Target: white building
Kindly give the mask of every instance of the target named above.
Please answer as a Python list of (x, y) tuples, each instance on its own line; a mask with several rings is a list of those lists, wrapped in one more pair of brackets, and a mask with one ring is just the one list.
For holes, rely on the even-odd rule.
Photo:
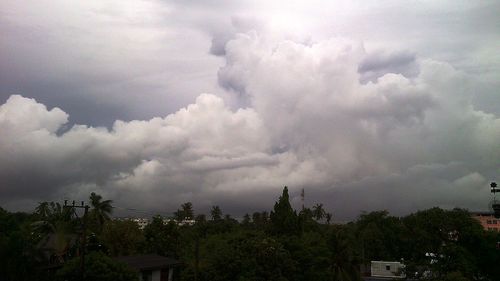
[(395, 278), (405, 278), (405, 276), (403, 272), (403, 270), (405, 266), (401, 262), (387, 261), (371, 261), (371, 275), (372, 277)]

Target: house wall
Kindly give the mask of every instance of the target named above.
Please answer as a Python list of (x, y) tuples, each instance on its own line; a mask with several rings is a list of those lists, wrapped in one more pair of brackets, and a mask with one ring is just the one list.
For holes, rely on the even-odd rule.
[(472, 217), (479, 221), (485, 230), (495, 231), (500, 232), (500, 219), (494, 218), (493, 214), (485, 213), (472, 213)]
[(387, 277), (398, 278), (402, 278), (405, 276), (401, 273), (402, 269), (403, 271), (404, 265), (399, 262), (376, 261), (375, 261), (371, 261), (371, 276), (378, 277)]
[(150, 281), (161, 281), (161, 270), (156, 270), (152, 271), (152, 280)]
[(161, 274), (161, 281), (173, 281), (173, 267), (168, 268), (162, 269)]

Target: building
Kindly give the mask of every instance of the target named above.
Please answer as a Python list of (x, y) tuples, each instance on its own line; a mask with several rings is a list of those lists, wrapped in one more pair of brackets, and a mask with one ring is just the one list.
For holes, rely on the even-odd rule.
[(154, 254), (149, 254), (147, 255), (125, 256), (114, 258), (117, 260), (125, 263), (139, 272), (139, 280), (144, 281), (173, 281), (173, 275), (175, 267), (180, 264), (177, 260), (170, 258)]
[(390, 261), (371, 261), (371, 277), (387, 278), (394, 279), (405, 278), (404, 271), (403, 273), (404, 268), (404, 264), (400, 262)]
[(489, 212), (471, 212), (471, 215), (474, 219), (478, 220), (485, 230), (495, 231), (500, 232), (500, 219), (495, 218), (493, 213)]
[(146, 218), (133, 218), (135, 219), (131, 219), (138, 224), (140, 229), (143, 230), (150, 222), (150, 220)]

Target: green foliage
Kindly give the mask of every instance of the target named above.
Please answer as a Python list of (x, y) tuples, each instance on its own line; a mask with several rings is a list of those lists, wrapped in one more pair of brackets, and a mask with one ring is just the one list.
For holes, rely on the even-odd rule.
[(102, 196), (92, 192), (90, 196), (90, 203), (92, 208), (88, 215), (89, 219), (88, 222), (90, 227), (93, 231), (97, 233), (101, 233), (103, 227), (105, 222), (110, 220), (110, 216), (113, 210), (112, 204), (112, 200), (102, 200)]
[(251, 218), (249, 214), (247, 214), (249, 213), (245, 214), (242, 221), (242, 225), (246, 226), (250, 225), (251, 221)]
[(272, 225), (271, 232), (274, 234), (294, 234), (298, 233), (299, 229), (298, 218), (297, 213), (293, 209), (290, 204), (289, 199), (288, 188), (285, 186), (282, 194), (279, 198), (278, 202), (275, 203), (274, 208), (270, 215), (271, 227)]
[(40, 280), (46, 280), (42, 272), (38, 272), (36, 269), (40, 264), (41, 257), (35, 247), (37, 242), (31, 234), (32, 230), (31, 226), (32, 216), (22, 213), (9, 213), (0, 207), (0, 279), (7, 281)]
[[(262, 232), (242, 232), (238, 231), (229, 233), (211, 235), (202, 243), (200, 251), (199, 280), (294, 280), (286, 278), (293, 270), (294, 263), (288, 252), (279, 241), (268, 237)], [(182, 275), (182, 280), (192, 280), (195, 274), (194, 251), (184, 253), (183, 260), (192, 261), (186, 263), (186, 267)]]
[(168, 256), (172, 256), (178, 251), (179, 243), (179, 229), (176, 223), (172, 221), (165, 224), (163, 218), (160, 216), (155, 216), (149, 224), (143, 230), (145, 241), (143, 252), (148, 253), (155, 253), (161, 255)]
[(334, 216), (330, 213), (326, 213), (325, 215), (326, 223), (329, 224), (330, 224), (331, 221), (333, 217)]
[(100, 237), (102, 242), (110, 255), (113, 256), (122, 256), (136, 254), (139, 252), (141, 246), (144, 244), (145, 238), (138, 224), (131, 220), (115, 220), (106, 222)]
[(355, 281), (360, 280), (360, 261), (353, 252), (351, 245), (349, 245), (349, 241), (347, 236), (342, 230), (331, 232), (327, 242), (331, 252), (330, 261), (330, 270), (333, 276), (332, 280), (336, 280)]
[[(168, 223), (158, 215), (141, 231), (133, 221), (113, 221), (104, 219), (101, 233), (87, 239), (88, 267), (88, 280), (134, 280), (138, 277), (105, 256), (103, 252), (91, 253), (99, 242), (105, 245), (110, 255), (126, 255), (138, 253), (154, 253), (179, 259), (182, 265), (174, 276), (181, 280), (329, 280), (360, 281), (360, 266), (373, 260), (404, 261), (407, 278), (426, 280), (479, 280), (490, 281), (497, 280), (500, 275), (500, 250), (495, 247), (500, 238), (500, 233), (483, 230), (480, 224), (464, 209), (446, 210), (435, 208), (417, 212), (401, 218), (392, 216), (386, 211), (362, 213), (356, 221), (343, 225), (330, 224), (331, 216), (325, 212), (322, 204), (315, 204), (312, 209), (304, 208), (298, 213), (290, 206), (288, 190), (286, 186), (271, 212), (256, 212), (251, 215), (246, 214), (241, 222), (222, 212), (218, 205), (212, 208), (209, 221), (203, 214), (197, 214), (194, 225), (179, 225), (171, 219)], [(78, 277), (79, 259), (68, 260), (76, 254), (74, 247), (67, 249), (72, 237), (79, 234), (80, 221), (72, 215), (75, 211), (70, 208), (62, 208), (60, 204), (42, 202), (33, 215), (10, 213), (0, 208), (0, 275), (2, 280), (57, 280), (52, 276), (44, 276), (35, 268), (48, 262), (39, 257), (37, 247), (47, 237), (53, 237), (51, 251), (59, 262), (66, 262), (57, 275), (58, 280), (73, 280)], [(177, 218), (183, 220), (194, 217), (193, 206), (189, 202), (182, 205)], [(98, 194), (93, 196), (99, 204), (103, 202)]]
[[(467, 211), (459, 209), (449, 211), (436, 208), (418, 212), (402, 219), (406, 232), (406, 239), (404, 256), (415, 267), (432, 272), (433, 279), (444, 280), (449, 273), (459, 273), (466, 279), (474, 280), (480, 276), (485, 280), (495, 280), (494, 276), (500, 272), (494, 264), (500, 262), (500, 252), (494, 248), (495, 239), (489, 240), (478, 221), (472, 218)], [(426, 253), (433, 253), (432, 262), (426, 257)]]
[(265, 212), (256, 212), (252, 214), (252, 221), (254, 226), (259, 229), (268, 229), (269, 221), (269, 216), (268, 212), (264, 211)]
[[(130, 268), (125, 264), (114, 260), (99, 252), (94, 252), (85, 256), (85, 280), (100, 281), (138, 281), (138, 272)], [(66, 263), (57, 273), (56, 278), (62, 281), (81, 281), (80, 258), (74, 258)]]
[(193, 206), (191, 202), (186, 202), (181, 205), (181, 209), (179, 209), (175, 212), (174, 213), (174, 218), (177, 220), (175, 221), (181, 222), (185, 220), (190, 220), (194, 219), (194, 213)]
[(317, 204), (313, 206), (312, 213), (314, 218), (319, 221), (326, 217), (326, 212), (323, 207), (323, 204)]
[(358, 250), (362, 257), (364, 262), (367, 263), (373, 260), (393, 260), (398, 261), (402, 258), (401, 253), (401, 248), (404, 243), (403, 228), (403, 226), (399, 218), (389, 216), (388, 211), (376, 211), (378, 212), (365, 213), (361, 214), (356, 224), (354, 231), (356, 237), (358, 237), (359, 242)]
[(221, 220), (222, 218), (222, 212), (219, 206), (213, 206), (210, 211), (212, 220)]
[(78, 228), (82, 222), (76, 218), (74, 208), (68, 207), (63, 207), (61, 204), (53, 202), (41, 202), (35, 210), (35, 216), (38, 220), (31, 224), (32, 228), (33, 239), (37, 241), (37, 249), (42, 251), (51, 264), (63, 263), (76, 252), (76, 243), (78, 239), (78, 233), (82, 230)]

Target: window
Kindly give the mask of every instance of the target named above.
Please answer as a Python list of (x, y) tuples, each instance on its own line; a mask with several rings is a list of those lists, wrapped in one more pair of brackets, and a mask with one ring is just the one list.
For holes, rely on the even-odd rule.
[(487, 224), (492, 224), (492, 221), (491, 220), (487, 220)]
[(385, 267), (387, 271), (390, 271), (390, 265), (386, 265)]

